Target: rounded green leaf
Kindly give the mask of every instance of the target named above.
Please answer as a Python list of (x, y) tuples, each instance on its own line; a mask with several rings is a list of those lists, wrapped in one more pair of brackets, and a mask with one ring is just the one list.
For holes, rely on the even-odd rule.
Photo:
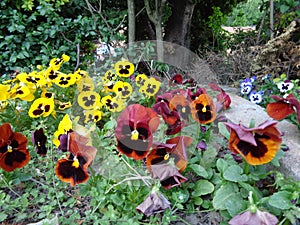
[(192, 192), (192, 196), (195, 197), (196, 197), (209, 194), (213, 192), (214, 190), (214, 185), (210, 182), (206, 180), (198, 180), (195, 185), (194, 191)]
[(244, 173), (243, 175), (243, 170), (240, 166), (236, 165), (231, 165), (225, 170), (223, 175), (224, 179), (229, 180), (227, 181), (238, 182), (243, 182), (248, 180), (247, 176)]

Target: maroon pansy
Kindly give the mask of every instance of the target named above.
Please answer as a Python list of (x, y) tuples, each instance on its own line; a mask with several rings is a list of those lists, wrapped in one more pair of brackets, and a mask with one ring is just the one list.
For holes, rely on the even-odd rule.
[(32, 141), (36, 148), (37, 155), (38, 154), (44, 156), (47, 154), (47, 146), (46, 148), (47, 137), (44, 133), (43, 127), (39, 129), (34, 131), (32, 135)]

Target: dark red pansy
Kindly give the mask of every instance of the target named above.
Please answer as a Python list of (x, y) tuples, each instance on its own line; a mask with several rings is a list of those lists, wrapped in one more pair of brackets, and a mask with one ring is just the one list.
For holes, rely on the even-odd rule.
[(272, 96), (270, 97), (277, 101), (275, 102), (269, 103), (266, 108), (266, 110), (269, 116), (274, 119), (279, 120), (281, 120), (294, 113), (297, 113), (297, 119), (299, 124), (300, 122), (300, 103), (297, 99), (293, 94), (290, 94), (286, 97), (288, 98), (282, 98), (278, 96)]
[(26, 147), (27, 143), (27, 138), (20, 133), (18, 132), (13, 132), (11, 128), (10, 124), (6, 123), (1, 126), (0, 127), (0, 167), (4, 170), (8, 172), (10, 172), (16, 169), (17, 168), (21, 168), (25, 166), (29, 162), (30, 158), (30, 154)]
[(90, 139), (76, 132), (70, 132), (72, 133), (68, 133), (68, 142), (67, 151), (71, 152), (73, 155), (77, 157), (80, 156), (84, 157), (84, 158), (86, 162), (84, 165), (86, 168), (91, 165), (96, 156), (97, 149), (91, 145), (89, 145)]
[(205, 88), (197, 88), (197, 89), (192, 91), (189, 87), (187, 90), (187, 92), (189, 99), (193, 100), (192, 101), (196, 100), (199, 96), (203, 94), (207, 94), (207, 92)]
[(182, 121), (178, 112), (173, 110), (174, 111), (170, 111), (170, 109), (167, 103), (165, 102), (158, 102), (152, 107), (155, 112), (162, 116), (163, 120), (167, 123), (168, 127), (165, 133), (168, 135), (176, 134), (177, 133), (181, 130), (184, 125), (184, 122)]
[(177, 84), (182, 84), (183, 80), (183, 78), (181, 74), (174, 74), (171, 78), (169, 83), (170, 85)]
[(216, 113), (214, 104), (212, 98), (207, 94), (201, 94), (200, 96), (193, 101), (190, 105), (192, 116), (195, 121), (201, 124), (206, 124), (211, 122), (215, 120), (216, 116)]
[(281, 138), (281, 134), (276, 127), (277, 121), (267, 121), (254, 128), (248, 128), (240, 124), (225, 123), (230, 130), (230, 137), (228, 145), (231, 151), (236, 154), (240, 154), (249, 164), (254, 165), (259, 165), (267, 163), (271, 161), (275, 156), (277, 152), (280, 148), (282, 140)]
[(39, 128), (41, 129), (35, 130), (32, 134), (32, 141), (35, 146), (36, 146), (36, 150), (37, 154), (44, 156), (47, 154), (47, 146), (46, 148), (47, 137), (44, 133), (43, 128)]
[(182, 183), (188, 180), (187, 179), (187, 178), (182, 175), (174, 165), (170, 164), (157, 164), (155, 165), (151, 165), (152, 176), (155, 180), (157, 178), (159, 179), (162, 186), (163, 187), (166, 189), (170, 189), (173, 187), (178, 186)]
[(189, 117), (189, 116), (191, 113), (190, 105), (190, 101), (185, 97), (182, 95), (175, 95), (171, 100), (169, 103), (169, 106), (172, 111), (175, 110), (177, 111), (184, 120), (188, 121)]
[(118, 124), (115, 130), (115, 135), (117, 139), (117, 147), (118, 151), (127, 156), (134, 159), (139, 160), (145, 158), (152, 144), (153, 136), (152, 138), (152, 133), (155, 132), (159, 125), (159, 118), (156, 112), (151, 109), (138, 104), (133, 104), (125, 108), (120, 115), (117, 121)]
[(55, 172), (59, 179), (70, 184), (72, 187), (78, 184), (86, 182), (89, 178), (87, 170), (87, 162), (85, 158), (80, 155), (75, 156), (71, 153), (67, 158), (60, 159), (57, 163)]
[(218, 112), (223, 108), (225, 110), (229, 108), (231, 103), (231, 99), (229, 95), (220, 87), (217, 85), (213, 83), (211, 84), (209, 84), (209, 85), (212, 90), (220, 92), (216, 97), (217, 101), (217, 103), (221, 105), (221, 107), (215, 107), (217, 108), (216, 111)]

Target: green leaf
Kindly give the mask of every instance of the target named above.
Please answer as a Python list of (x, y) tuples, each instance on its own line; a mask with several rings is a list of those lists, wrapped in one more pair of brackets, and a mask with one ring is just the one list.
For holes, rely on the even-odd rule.
[(0, 222), (1, 222), (5, 221), (8, 216), (6, 213), (2, 212), (0, 212)]
[(206, 180), (198, 180), (195, 185), (194, 190), (192, 193), (192, 196), (196, 197), (209, 194), (213, 192), (214, 190), (214, 185), (210, 182)]
[(202, 177), (204, 178), (208, 178), (208, 174), (205, 168), (197, 164), (191, 164), (193, 165), (189, 165), (189, 166), (197, 175)]
[(291, 193), (286, 191), (280, 191), (276, 193), (275, 193), (270, 197), (269, 202), (270, 205), (276, 208), (284, 210), (289, 209), (293, 206), (293, 205), (290, 198), (291, 197)]
[(218, 124), (218, 128), (221, 135), (222, 135), (227, 139), (229, 140), (230, 136), (230, 133), (227, 128), (225, 124), (220, 122)]
[(193, 203), (198, 206), (202, 205), (203, 201), (204, 200), (200, 197), (197, 197), (193, 198)]
[(226, 205), (227, 210), (232, 217), (247, 209), (247, 201), (243, 200), (243, 198), (240, 193), (239, 193), (229, 198), (225, 203), (225, 207)]
[(215, 148), (210, 144), (208, 142), (207, 149), (207, 150), (203, 152), (203, 153), (202, 157), (200, 161), (200, 165), (204, 167), (204, 168), (208, 168), (213, 166), (214, 164), (215, 166), (216, 155), (217, 157), (217, 152), (216, 148)]
[(248, 179), (246, 175), (244, 173), (243, 175), (243, 170), (240, 166), (236, 165), (231, 165), (233, 166), (230, 166), (225, 170), (223, 175), (224, 179), (229, 180), (227, 181), (240, 182), (247, 181)]
[(225, 160), (221, 158), (219, 158), (216, 163), (216, 164), (218, 171), (222, 173), (222, 175), (229, 166), (228, 162)]
[(227, 209), (226, 204), (227, 200), (228, 201), (236, 195), (238, 191), (238, 188), (236, 184), (232, 183), (227, 183), (223, 185), (217, 190), (212, 202), (215, 209), (218, 210), (222, 210)]

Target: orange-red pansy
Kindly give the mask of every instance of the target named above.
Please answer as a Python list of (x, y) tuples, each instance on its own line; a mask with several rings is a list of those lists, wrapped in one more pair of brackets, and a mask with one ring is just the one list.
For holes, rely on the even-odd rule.
[(21, 134), (22, 133), (17, 132), (13, 132), (11, 127), (10, 124), (6, 123), (1, 126), (0, 127), (0, 167), (4, 170), (8, 172), (10, 172), (16, 169), (17, 168), (21, 168), (25, 166), (29, 161), (30, 159), (30, 155), (28, 150), (26, 149), (27, 141), (26, 137)]
[(254, 165), (259, 165), (267, 163), (271, 161), (275, 156), (277, 152), (280, 148), (282, 140), (281, 138), (281, 134), (276, 127), (277, 121), (267, 121), (254, 128), (248, 128), (240, 124), (226, 123), (226, 125), (230, 130), (230, 137), (228, 145), (231, 151), (236, 154), (240, 154), (249, 164)]
[(96, 155), (96, 149), (92, 146), (88, 145), (89, 140), (90, 139), (76, 132), (72, 132), (67, 134), (67, 150), (71, 154), (66, 158), (61, 159), (57, 162), (56, 169), (56, 174), (60, 180), (70, 183), (71, 186), (75, 186), (77, 184), (83, 183), (87, 181), (89, 177), (87, 170), (93, 161)]
[(117, 147), (118, 151), (124, 154), (129, 157), (139, 160), (145, 158), (152, 144), (153, 139), (152, 134), (158, 128), (159, 122), (159, 118), (157, 114), (151, 109), (138, 104), (133, 104), (124, 109), (119, 117), (117, 121), (118, 124), (115, 130), (115, 135), (117, 139)]
[(184, 120), (188, 120), (189, 116), (191, 113), (190, 105), (190, 101), (182, 95), (175, 95), (171, 100), (169, 103), (169, 106), (171, 110), (176, 110)]
[(201, 94), (200, 96), (193, 101), (190, 105), (192, 115), (193, 119), (201, 124), (206, 124), (211, 122), (215, 120), (216, 116), (215, 105), (214, 107), (213, 99), (207, 94)]
[(283, 98), (276, 96), (270, 96), (278, 102), (273, 102), (268, 104), (266, 108), (266, 110), (269, 116), (274, 119), (277, 120), (281, 120), (294, 113), (297, 113), (297, 119), (299, 124), (300, 122), (300, 103), (297, 99), (293, 94), (290, 94), (286, 97), (288, 98)]

